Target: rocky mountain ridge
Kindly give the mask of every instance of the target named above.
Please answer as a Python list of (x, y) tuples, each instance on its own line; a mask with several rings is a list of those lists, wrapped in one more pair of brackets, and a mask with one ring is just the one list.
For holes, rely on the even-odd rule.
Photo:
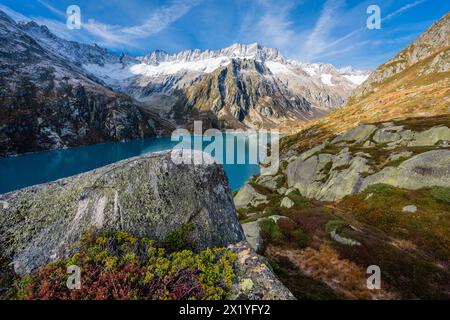
[[(52, 34), (47, 27), (38, 25), (34, 22), (19, 23), (20, 28), (35, 39), (39, 44), (56, 55), (67, 59), (81, 68), (88, 74), (118, 92), (125, 93), (146, 104), (149, 109), (156, 110), (160, 115), (173, 120), (173, 122), (179, 124), (174, 107), (184, 101), (186, 91), (212, 73), (233, 63), (241, 63), (247, 59), (260, 64), (271, 72), (257, 75), (260, 82), (267, 78), (273, 82), (282, 81), (291, 99), (307, 99), (312, 108), (320, 110), (320, 114), (326, 113), (342, 105), (351, 92), (368, 76), (368, 71), (356, 70), (349, 68), (338, 69), (331, 65), (321, 64), (307, 64), (294, 60), (288, 60), (275, 48), (266, 48), (256, 43), (247, 45), (243, 44), (234, 44), (227, 48), (216, 50), (186, 50), (172, 55), (159, 49), (145, 56), (139, 57), (113, 54), (95, 45), (87, 45), (61, 39)], [(290, 119), (282, 114), (270, 115), (260, 114), (257, 106), (254, 111), (258, 116), (268, 120), (268, 124)], [(264, 105), (264, 99), (273, 99), (275, 108), (279, 107), (276, 97), (270, 96), (265, 97), (253, 96), (252, 99)], [(244, 126), (252, 125), (253, 120), (248, 118)], [(213, 112), (218, 121), (222, 121), (221, 116)], [(310, 118), (311, 114), (305, 114), (300, 119)], [(191, 107), (186, 105), (185, 112)], [(203, 105), (198, 109), (205, 109)]]
[[(0, 11), (0, 36), (2, 44), (0, 51), (1, 78), (0, 83), (0, 156), (87, 144), (153, 136), (164, 133), (166, 124), (156, 115), (143, 112), (140, 108), (140, 103), (122, 93), (114, 92), (93, 75), (85, 71), (82, 67), (61, 54), (57, 54), (25, 32), (23, 28), (36, 28), (35, 24), (20, 25), (16, 23), (5, 14)], [(85, 53), (86, 47), (71, 43)], [(42, 30), (46, 35), (50, 35), (49, 31)], [(101, 49), (93, 49), (94, 53)]]
[(107, 141), (167, 134), (176, 127), (190, 127), (194, 120), (204, 120), (204, 128), (273, 128), (287, 125), (296, 121), (306, 122), (326, 114), (342, 105), (355, 87), (367, 77), (368, 72), (349, 68), (337, 69), (331, 65), (309, 64), (285, 59), (277, 49), (264, 47), (258, 44), (235, 44), (227, 48), (218, 50), (187, 50), (172, 55), (159, 50), (142, 57), (114, 54), (96, 45), (88, 45), (62, 39), (56, 36), (45, 26), (41, 26), (34, 22), (15, 22), (1, 11), (2, 42), (4, 46), (0, 58), (2, 69), (2, 118), (0, 134), (1, 154), (5, 155)]

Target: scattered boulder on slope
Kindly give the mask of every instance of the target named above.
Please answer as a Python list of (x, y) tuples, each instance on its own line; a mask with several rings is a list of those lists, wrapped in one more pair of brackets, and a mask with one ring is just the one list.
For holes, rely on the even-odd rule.
[(424, 187), (437, 186), (445, 187), (450, 186), (450, 150), (433, 150), (415, 156), (403, 162), (397, 167), (387, 167), (380, 171), (364, 179), (360, 189), (362, 190), (371, 185), (381, 183), (389, 184), (393, 186), (407, 189), (416, 190)]
[(244, 241), (239, 243), (231, 245), (227, 248), (229, 249), (237, 254), (238, 264), (237, 272), (238, 284), (233, 287), (232, 294), (232, 299), (236, 299), (240, 300), (244, 299), (249, 300), (295, 300), (295, 298), (292, 294), (274, 274), (267, 264), (261, 262), (261, 257), (257, 255), (247, 242)]
[(237, 209), (245, 208), (249, 206), (257, 207), (258, 205), (263, 204), (268, 202), (267, 197), (257, 192), (250, 184), (246, 183), (238, 192), (235, 196), (234, 198), (234, 202)]
[(426, 127), (416, 131), (399, 123), (390, 122), (370, 125), (361, 125), (337, 136), (331, 142), (326, 141), (319, 146), (304, 152), (288, 163), (286, 171), (288, 188), (296, 187), (303, 196), (324, 201), (333, 201), (341, 199), (346, 196), (364, 190), (367, 186), (379, 183), (386, 183), (400, 188), (415, 189), (432, 186), (450, 186), (450, 151), (448, 147), (450, 142), (450, 129), (444, 125)]

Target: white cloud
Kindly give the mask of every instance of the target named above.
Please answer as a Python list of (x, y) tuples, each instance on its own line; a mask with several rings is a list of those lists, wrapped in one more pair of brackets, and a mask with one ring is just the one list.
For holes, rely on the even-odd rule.
[[(112, 25), (100, 22), (93, 19), (82, 20), (82, 30), (88, 32), (81, 36), (82, 32), (71, 32), (66, 28), (65, 19), (64, 22), (57, 20), (40, 17), (27, 17), (5, 6), (0, 5), (0, 9), (4, 11), (15, 20), (24, 20), (26, 21), (33, 20), (38, 23), (47, 25), (51, 31), (57, 35), (66, 39), (73, 40), (88, 39), (89, 35), (101, 45), (114, 47), (118, 46), (137, 47), (138, 43), (137, 40), (146, 38), (163, 30), (171, 24), (185, 15), (195, 6), (204, 0), (173, 0), (168, 4), (157, 9), (142, 24), (129, 27), (117, 25)], [(66, 18), (66, 13), (54, 7), (43, 0), (38, 0), (38, 2), (52, 12), (62, 17)]]
[(344, 2), (340, 0), (328, 0), (325, 4), (317, 21), (314, 28), (308, 37), (305, 44), (306, 57), (309, 59), (313, 58), (319, 53), (323, 52), (324, 49), (330, 42), (329, 34), (333, 27), (338, 23), (339, 19), (338, 17), (340, 9)]
[(414, 7), (426, 1), (427, 0), (418, 0), (414, 2), (403, 6), (397, 10), (389, 14), (383, 19), (381, 20), (388, 20), (400, 14), (405, 11)]
[(142, 39), (146, 38), (163, 30), (171, 24), (185, 15), (195, 6), (204, 0), (173, 0), (169, 4), (158, 9), (149, 16), (143, 24), (129, 27), (125, 27), (117, 25), (104, 24), (93, 19), (90, 19), (82, 24), (84, 28), (93, 35), (101, 39), (103, 44), (108, 45), (119, 45), (136, 46), (136, 40)]
[(66, 17), (66, 13), (54, 7), (48, 3), (42, 0), (37, 0), (39, 3), (48, 9), (55, 14), (62, 17)]

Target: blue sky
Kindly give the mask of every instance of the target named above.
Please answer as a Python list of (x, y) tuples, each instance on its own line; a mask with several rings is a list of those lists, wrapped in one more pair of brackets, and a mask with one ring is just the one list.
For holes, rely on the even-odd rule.
[[(257, 42), (265, 46), (278, 48), (288, 58), (293, 58), (306, 62), (322, 62), (331, 63), (339, 67), (350, 65), (357, 68), (373, 68), (392, 57), (424, 31), (435, 21), (450, 11), (450, 0), (386, 0), (382, 1), (320, 0), (117, 0), (0, 0), (0, 8), (17, 20), (31, 19), (46, 25), (57, 35), (67, 39), (88, 43), (96, 43), (116, 52), (124, 52), (135, 55), (144, 55), (155, 49), (162, 49), (171, 53), (187, 49), (219, 49), (235, 43), (250, 43)], [(380, 30), (370, 30), (366, 28), (367, 8), (371, 3), (381, 7), (382, 26)], [(69, 30), (66, 26), (66, 8), (75, 4), (81, 8), (82, 30)]]

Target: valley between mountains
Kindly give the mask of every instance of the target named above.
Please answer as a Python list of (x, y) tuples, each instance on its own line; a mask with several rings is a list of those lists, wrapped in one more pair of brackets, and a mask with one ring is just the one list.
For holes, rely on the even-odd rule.
[(351, 92), (368, 77), (369, 72), (348, 68), (338, 69), (328, 64), (309, 64), (285, 59), (277, 49), (266, 48), (258, 44), (243, 45), (236, 44), (221, 50), (192, 50), (171, 54), (158, 50), (141, 57), (114, 54), (96, 45), (88, 45), (64, 40), (52, 34), (46, 26), (40, 26), (34, 22), (16, 22), (0, 11), (0, 37), (2, 44), (0, 51), (1, 79), (0, 124), (0, 156), (103, 142), (164, 135), (169, 135), (176, 127), (192, 128), (193, 120), (202, 120), (205, 128), (267, 128), (281, 128), (295, 122), (305, 122), (324, 115), (344, 105)]

